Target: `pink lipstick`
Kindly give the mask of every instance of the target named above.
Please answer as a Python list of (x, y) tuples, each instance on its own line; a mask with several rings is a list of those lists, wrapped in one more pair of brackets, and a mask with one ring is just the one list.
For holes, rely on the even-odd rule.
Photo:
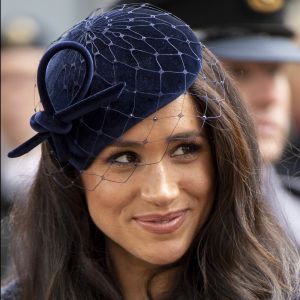
[(155, 214), (143, 215), (134, 217), (134, 219), (137, 223), (140, 226), (144, 229), (152, 233), (161, 234), (166, 234), (171, 233), (175, 231), (182, 225), (184, 221), (186, 216), (187, 210), (180, 210), (163, 215), (159, 214)]

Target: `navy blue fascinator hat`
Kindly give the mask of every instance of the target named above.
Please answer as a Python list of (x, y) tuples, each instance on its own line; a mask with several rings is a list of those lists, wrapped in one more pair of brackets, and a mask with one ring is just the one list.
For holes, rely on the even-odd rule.
[(193, 84), (201, 69), (201, 45), (190, 27), (181, 20), (169, 13), (147, 4), (120, 5), (104, 13), (96, 12), (70, 29), (46, 51), (40, 62), (37, 75), (37, 85), (44, 110), (34, 114), (30, 121), (31, 127), (38, 132), (34, 137), (9, 153), (9, 157), (21, 156), (45, 140), (49, 142), (59, 163), (68, 162), (78, 170), (85, 170), (105, 147), (121, 137), (124, 132), (175, 99), (182, 94)]

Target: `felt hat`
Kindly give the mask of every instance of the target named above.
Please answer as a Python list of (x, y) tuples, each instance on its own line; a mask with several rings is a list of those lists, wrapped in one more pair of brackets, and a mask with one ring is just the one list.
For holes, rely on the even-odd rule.
[(196, 36), (187, 24), (170, 13), (146, 4), (119, 5), (106, 12), (97, 11), (71, 28), (48, 49), (38, 65), (37, 85), (44, 110), (34, 114), (30, 122), (32, 127), (38, 134), (8, 154), (12, 158), (24, 154), (43, 141), (48, 140), (59, 162), (68, 162), (79, 170), (85, 170), (104, 147), (121, 138), (123, 133), (133, 126), (169, 103), (188, 90), (197, 77), (201, 69), (201, 45)]

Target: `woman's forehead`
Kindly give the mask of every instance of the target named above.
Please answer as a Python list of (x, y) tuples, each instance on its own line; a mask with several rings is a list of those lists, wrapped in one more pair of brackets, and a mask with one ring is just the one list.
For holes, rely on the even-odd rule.
[(183, 133), (199, 131), (202, 123), (198, 112), (196, 103), (190, 94), (186, 93), (177, 98), (173, 101), (131, 128), (126, 132), (125, 132), (121, 138), (122, 142), (127, 140), (134, 141), (145, 142), (144, 143), (167, 139), (169, 136)]

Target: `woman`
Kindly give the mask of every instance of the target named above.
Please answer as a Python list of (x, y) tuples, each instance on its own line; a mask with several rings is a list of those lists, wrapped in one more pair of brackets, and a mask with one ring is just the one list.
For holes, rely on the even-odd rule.
[(11, 153), (11, 157), (22, 155), (43, 141), (43, 154), (38, 172), (27, 201), (16, 203), (12, 215), (16, 272), (16, 281), (4, 290), (4, 294), (18, 293), (22, 299), (295, 299), (298, 289), (299, 259), (293, 246), (284, 236), (261, 198), (260, 183), (260, 162), (250, 120), (233, 85), (216, 60), (205, 47), (200, 45), (195, 35), (185, 23), (168, 13), (148, 5), (125, 5), (99, 15), (93, 15), (73, 27), (47, 51), (40, 63), (37, 82), (44, 110), (33, 115), (30, 125), (39, 133)]

